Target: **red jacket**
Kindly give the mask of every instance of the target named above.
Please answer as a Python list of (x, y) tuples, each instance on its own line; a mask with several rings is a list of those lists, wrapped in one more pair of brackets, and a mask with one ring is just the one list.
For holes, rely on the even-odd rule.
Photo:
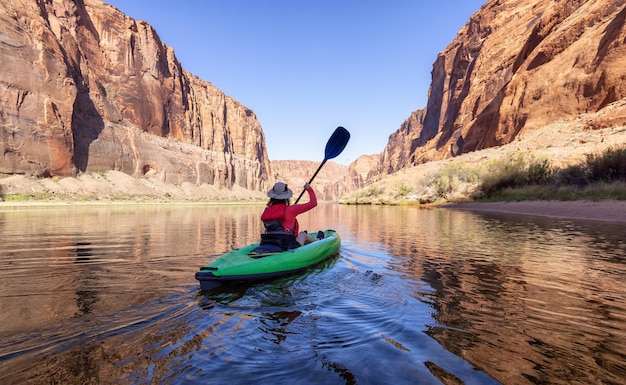
[(286, 233), (297, 235), (299, 232), (299, 225), (296, 216), (302, 213), (313, 209), (317, 204), (316, 196), (314, 190), (309, 186), (306, 190), (309, 196), (309, 202), (302, 204), (288, 205), (281, 203), (267, 206), (260, 218), (264, 222), (279, 220), (282, 226), (286, 229)]

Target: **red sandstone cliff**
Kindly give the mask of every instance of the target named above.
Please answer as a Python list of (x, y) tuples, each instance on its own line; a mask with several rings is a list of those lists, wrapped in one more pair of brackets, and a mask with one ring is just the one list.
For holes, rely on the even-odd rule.
[[(418, 164), (509, 143), (521, 135), (552, 122), (602, 110), (611, 103), (626, 98), (626, 0), (489, 0), (467, 23), (434, 63), (427, 107), (414, 112), (390, 138), (387, 146), (380, 156), (379, 172), (384, 175)], [(626, 111), (622, 108), (605, 115), (602, 122), (588, 122), (589, 128), (622, 125), (626, 123)]]
[[(98, 0), (59, 0), (41, 1), (13, 0), (0, 3), (0, 174), (22, 174), (46, 176), (76, 175), (86, 171), (119, 170), (134, 176), (156, 175), (171, 183), (189, 182), (264, 191), (273, 182), (262, 130), (253, 112), (211, 85), (184, 71), (171, 48), (164, 45), (149, 24), (128, 17)], [(551, 122), (578, 117), (583, 114), (608, 110), (607, 106), (626, 97), (626, 0), (490, 0), (476, 13), (434, 62), (427, 106), (412, 113), (394, 134), (381, 154), (362, 156), (350, 166), (347, 178), (341, 171), (316, 181), (328, 200), (377, 180), (384, 176), (414, 165), (508, 143)], [(598, 121), (585, 120), (588, 129), (626, 124), (625, 105), (618, 103)], [(301, 175), (299, 182), (304, 182), (312, 172), (302, 164), (278, 168), (277, 174)]]
[[(338, 164), (328, 160), (312, 183), (312, 187), (315, 189), (317, 198), (324, 201), (336, 201), (354, 189), (348, 178), (348, 166)], [(271, 165), (274, 175), (273, 174), (272, 184), (277, 181), (281, 181), (287, 183), (294, 193), (294, 201), (302, 191), (304, 184), (309, 181), (320, 165), (320, 162), (308, 161), (276, 160), (278, 161), (271, 161)], [(302, 202), (307, 202), (306, 192), (302, 197)]]
[(160, 175), (164, 181), (174, 183), (186, 181), (229, 187), (236, 185), (253, 190), (265, 189), (270, 168), (262, 129), (254, 113), (210, 84), (186, 72), (176, 58), (172, 49), (161, 42), (155, 30), (145, 22), (134, 20), (99, 0), (57, 0), (45, 1), (11, 0), (0, 3), (0, 171), (0, 175), (21, 174), (44, 176), (71, 176), (87, 171), (119, 170), (131, 175)]

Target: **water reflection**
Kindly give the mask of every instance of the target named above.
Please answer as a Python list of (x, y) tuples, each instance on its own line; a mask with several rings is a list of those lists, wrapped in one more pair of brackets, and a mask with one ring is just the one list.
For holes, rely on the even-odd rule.
[(296, 311), (280, 311), (272, 313), (265, 313), (260, 321), (262, 325), (260, 328), (262, 335), (268, 335), (272, 336), (268, 340), (278, 345), (287, 339), (287, 326), (303, 313), (298, 310)]
[(197, 268), (224, 251), (255, 241), (261, 232), (260, 207), (129, 207), (0, 211), (0, 310), (0, 383), (224, 383), (425, 384), (448, 383), (560, 384), (619, 383), (626, 377), (626, 288), (626, 246), (622, 225), (525, 216), (400, 207), (376, 207), (324, 205), (301, 216), (300, 225), (309, 229), (337, 229), (343, 240), (340, 256), (305, 274), (253, 285), (234, 285), (211, 295), (201, 293), (193, 276)]
[(0, 235), (3, 240), (3, 249), (0, 255), (0, 274), (3, 284), (0, 306), (4, 308), (17, 306), (22, 317), (18, 319), (2, 314), (0, 320), (3, 330), (7, 331), (46, 326), (74, 316), (79, 317), (88, 314), (101, 314), (144, 302), (170, 291), (173, 286), (186, 286), (195, 282), (189, 270), (202, 262), (181, 268), (181, 264), (170, 262), (175, 259), (201, 258), (210, 252), (219, 253), (254, 240), (260, 231), (258, 218), (250, 211), (226, 207), (202, 209), (200, 214), (197, 208), (156, 207), (134, 207), (65, 209), (46, 208), (35, 210), (12, 210), (0, 212)]
[[(618, 382), (626, 373), (623, 359), (626, 336), (623, 330), (615, 327), (616, 318), (623, 321), (626, 308), (625, 288), (620, 283), (626, 275), (623, 257), (625, 249), (620, 225), (604, 225), (600, 231), (597, 224), (533, 217), (448, 212), (441, 209), (430, 223), (411, 223), (415, 231), (405, 231), (406, 236), (388, 244), (396, 258), (394, 268), (418, 280), (424, 280), (434, 290), (416, 294), (432, 300), (438, 325), (433, 325), (428, 332), (451, 352), (480, 364), (480, 369), (495, 374), (506, 383), (522, 383), (520, 375), (530, 383), (588, 383), (600, 378)], [(421, 240), (415, 239), (414, 234), (427, 233)], [(402, 222), (396, 231), (407, 227), (409, 222)], [(428, 234), (431, 227), (439, 236)]]

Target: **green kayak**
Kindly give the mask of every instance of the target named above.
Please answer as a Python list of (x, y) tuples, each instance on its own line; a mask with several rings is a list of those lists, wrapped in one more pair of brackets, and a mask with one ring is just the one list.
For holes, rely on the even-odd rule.
[(199, 281), (202, 290), (214, 289), (224, 283), (233, 282), (255, 281), (285, 276), (300, 272), (316, 265), (334, 255), (339, 251), (341, 240), (338, 234), (331, 229), (324, 232), (324, 238), (291, 250), (275, 253), (259, 254), (252, 251), (259, 247), (259, 243), (251, 244), (241, 248), (235, 249), (222, 255), (213, 261), (200, 268), (194, 277)]

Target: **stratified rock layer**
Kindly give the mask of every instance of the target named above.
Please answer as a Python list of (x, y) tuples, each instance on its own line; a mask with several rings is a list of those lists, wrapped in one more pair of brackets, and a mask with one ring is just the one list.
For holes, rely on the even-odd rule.
[[(335, 201), (355, 188), (350, 189), (351, 185), (348, 179), (348, 166), (338, 164), (328, 160), (322, 168), (311, 184), (315, 191), (318, 199), (324, 201)], [(295, 160), (275, 160), (271, 162), (271, 166), (274, 173), (272, 183), (279, 181), (287, 183), (294, 193), (294, 202), (303, 190), (304, 184), (310, 180), (320, 166), (320, 162)], [(308, 201), (307, 194), (305, 193), (300, 203)]]
[[(445, 50), (441, 52), (434, 63), (427, 107), (413, 113), (390, 139), (380, 158), (380, 174), (387, 174), (422, 163), (510, 143), (521, 135), (553, 122), (599, 111), (612, 103), (626, 98), (626, 0), (490, 0), (474, 15)], [(589, 128), (616, 126), (626, 124), (626, 110), (620, 109), (604, 115), (603, 121), (589, 122)]]
[[(183, 69), (171, 48), (163, 44), (154, 30), (144, 22), (134, 20), (98, 0), (52, 0), (44, 2), (13, 0), (0, 3), (0, 175), (74, 176), (87, 172), (122, 171), (128, 175), (158, 177), (164, 182), (206, 184), (229, 188), (236, 185), (254, 191), (267, 191), (275, 176), (267, 156), (263, 132), (254, 112)], [(322, 188), (322, 179), (317, 181), (326, 199), (332, 200), (398, 171), (422, 163), (507, 144), (555, 121), (573, 119), (588, 114), (597, 118), (583, 120), (589, 130), (626, 124), (626, 109), (621, 101), (626, 98), (626, 0), (489, 0), (472, 18), (434, 62), (427, 106), (412, 113), (394, 134), (381, 154), (363, 156), (350, 165), (347, 178), (340, 169)], [(310, 169), (301, 164), (276, 166), (306, 180)]]
[(254, 113), (210, 84), (186, 72), (176, 58), (172, 49), (161, 42), (155, 30), (145, 22), (135, 20), (98, 0), (54, 0), (43, 2), (13, 0), (0, 3), (0, 175), (19, 174), (43, 176), (74, 176), (87, 171), (95, 172), (117, 170), (134, 176), (155, 175), (170, 183), (188, 182), (228, 187), (238, 185), (251, 190), (264, 190), (270, 171), (263, 131)]

